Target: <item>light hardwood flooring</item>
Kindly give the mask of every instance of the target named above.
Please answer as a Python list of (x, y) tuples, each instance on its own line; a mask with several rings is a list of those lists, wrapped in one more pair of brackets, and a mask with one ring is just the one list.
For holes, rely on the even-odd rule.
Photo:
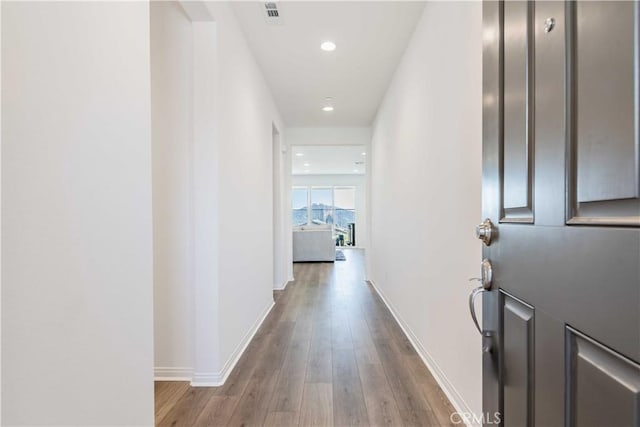
[(331, 263), (310, 263), (294, 264), (295, 280), (283, 291), (275, 291), (276, 304), (223, 386), (211, 388), (192, 388), (186, 382), (157, 382), (155, 388), (156, 424), (160, 426), (327, 426), (383, 425), (396, 426), (438, 426), (451, 425), (452, 407), (391, 314), (370, 285), (364, 281), (362, 252), (357, 250), (345, 250), (347, 261)]

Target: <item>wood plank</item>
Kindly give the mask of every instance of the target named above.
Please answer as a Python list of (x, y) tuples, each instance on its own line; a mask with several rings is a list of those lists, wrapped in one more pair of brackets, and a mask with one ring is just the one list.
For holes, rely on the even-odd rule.
[(353, 343), (346, 310), (339, 308), (333, 310), (331, 318), (332, 324), (332, 348), (337, 349), (353, 349)]
[(189, 391), (191, 385), (187, 382), (159, 381), (155, 383), (155, 421), (157, 425), (167, 414), (181, 399), (183, 395)]
[(271, 336), (267, 334), (262, 334), (256, 337), (257, 340), (251, 342), (230, 374), (224, 385), (218, 388), (216, 394), (223, 396), (238, 396), (242, 395), (250, 378), (253, 373), (255, 368), (258, 364), (262, 354), (270, 343)]
[(375, 342), (379, 354), (391, 389), (395, 398), (404, 425), (411, 426), (439, 426), (437, 419), (430, 408), (419, 389), (413, 380), (411, 373), (403, 363), (400, 352), (388, 340)]
[(270, 427), (292, 427), (298, 425), (298, 420), (299, 412), (268, 412), (267, 416), (263, 425)]
[(332, 384), (328, 383), (305, 383), (300, 416), (300, 426), (313, 426), (322, 427), (333, 426), (333, 407)]
[(278, 327), (273, 333), (265, 352), (263, 352), (246, 387), (230, 421), (231, 425), (261, 425), (265, 420), (269, 407), (269, 403), (273, 393), (294, 328), (294, 322), (283, 321), (278, 323)]
[(233, 425), (254, 426), (263, 425), (267, 415), (269, 406), (269, 401), (276, 383), (279, 371), (265, 370), (259, 370), (249, 381), (240, 401), (236, 407), (230, 420), (228, 425)]
[(379, 426), (396, 426), (403, 425), (403, 420), (398, 410), (394, 396), (387, 380), (385, 372), (381, 364), (375, 364), (359, 363), (358, 366), (369, 420), (372, 425)]
[(314, 325), (306, 372), (306, 382), (315, 383), (330, 383), (332, 379), (331, 335), (331, 318), (321, 318), (316, 320)]
[(308, 356), (311, 338), (311, 321), (307, 321), (297, 320), (293, 336), (281, 369), (277, 384), (272, 397), (270, 405), (270, 412), (299, 412), (305, 379)]
[(442, 390), (436, 381), (422, 361), (419, 356), (403, 356), (406, 365), (410, 368), (413, 378), (425, 399), (435, 415), (438, 421), (439, 425), (446, 426), (452, 425), (451, 419), (451, 415), (455, 410)]
[(197, 419), (209, 400), (215, 393), (215, 388), (199, 388), (191, 387), (186, 393), (182, 395), (180, 400), (167, 413), (157, 424), (158, 427), (189, 426), (195, 424)]
[(353, 349), (332, 349), (333, 363), (333, 405), (334, 425), (339, 426), (364, 426), (369, 425), (367, 411)]
[(235, 396), (213, 395), (209, 400), (204, 407), (196, 420), (195, 425), (200, 426), (209, 426), (213, 427), (218, 426), (227, 426), (234, 411), (240, 399), (240, 396)]
[(393, 339), (398, 350), (404, 355), (413, 356), (417, 356), (417, 352), (404, 332), (389, 310), (385, 307), (380, 316), (385, 325), (385, 327), (389, 334), (389, 338)]
[(357, 310), (353, 310), (349, 315), (349, 324), (351, 331), (355, 354), (358, 364), (379, 364), (381, 363), (372, 337), (365, 318), (361, 311)]

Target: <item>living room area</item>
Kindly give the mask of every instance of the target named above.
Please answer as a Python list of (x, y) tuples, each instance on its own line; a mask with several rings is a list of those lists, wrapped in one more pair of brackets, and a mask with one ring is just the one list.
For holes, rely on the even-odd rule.
[(366, 211), (367, 202), (366, 145), (291, 145), (291, 207), (293, 262), (329, 262), (345, 260), (345, 249), (365, 249), (368, 237)]

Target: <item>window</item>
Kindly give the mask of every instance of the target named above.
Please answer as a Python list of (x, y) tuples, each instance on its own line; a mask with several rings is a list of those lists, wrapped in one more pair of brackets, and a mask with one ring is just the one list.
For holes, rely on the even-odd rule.
[(356, 194), (356, 188), (343, 186), (337, 187), (292, 187), (292, 210), (293, 226), (332, 224), (337, 245), (355, 245), (355, 234), (356, 212), (355, 206)]
[(308, 187), (294, 187), (292, 190), (292, 218), (294, 226), (306, 225), (308, 222), (308, 212), (309, 208), (308, 201)]
[(311, 222), (315, 224), (332, 224), (334, 216), (333, 209), (333, 193), (331, 187), (312, 187), (311, 192)]
[(336, 227), (347, 228), (350, 223), (355, 223), (355, 187), (336, 187), (334, 190), (334, 208), (335, 212), (334, 217), (334, 222)]
[(353, 234), (353, 229), (355, 226), (355, 187), (336, 187), (334, 190), (334, 215), (335, 233), (341, 244), (352, 245), (354, 237)]

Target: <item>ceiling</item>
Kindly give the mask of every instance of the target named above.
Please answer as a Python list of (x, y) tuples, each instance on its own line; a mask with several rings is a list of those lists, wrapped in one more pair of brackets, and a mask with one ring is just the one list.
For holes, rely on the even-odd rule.
[[(384, 1), (294, 1), (276, 2), (280, 16), (275, 24), (267, 21), (264, 2), (232, 2), (239, 23), (271, 89), (277, 105), (287, 126), (314, 127), (344, 126), (369, 126), (373, 120), (378, 107), (421, 13), (424, 2)], [(320, 49), (320, 44), (328, 39), (338, 45), (334, 52), (326, 52)], [(326, 97), (333, 97), (334, 112), (322, 112)]]
[(294, 146), (291, 148), (292, 158), (292, 174), (297, 175), (324, 174), (341, 174), (360, 175), (366, 173), (366, 151), (365, 146), (358, 145), (354, 146)]

